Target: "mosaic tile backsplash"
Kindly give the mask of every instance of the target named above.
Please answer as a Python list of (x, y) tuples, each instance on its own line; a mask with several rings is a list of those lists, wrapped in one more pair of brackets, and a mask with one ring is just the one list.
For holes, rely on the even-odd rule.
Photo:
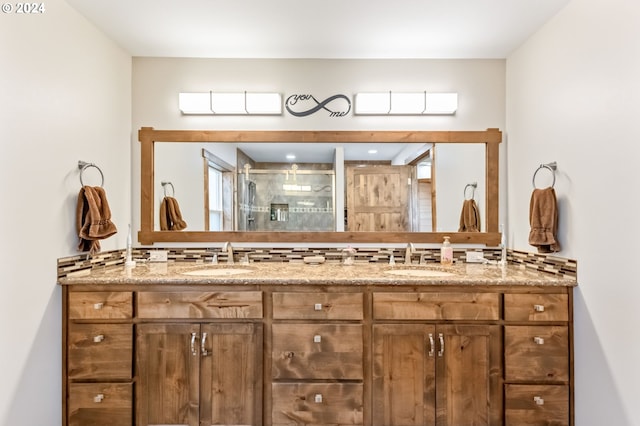
[[(342, 262), (342, 248), (260, 248), (234, 247), (234, 260), (239, 261), (248, 255), (252, 262), (302, 262), (304, 257), (321, 255), (329, 262)], [(550, 255), (518, 251), (508, 249), (507, 260), (510, 264), (520, 265), (542, 272), (577, 278), (577, 261)], [(93, 268), (123, 265), (125, 260), (125, 250), (114, 250), (93, 255), (82, 254), (58, 259), (57, 266), (58, 279), (70, 273)], [(211, 248), (164, 248), (134, 248), (132, 254), (133, 260), (144, 261), (149, 258), (149, 252), (155, 250), (167, 250), (169, 262), (210, 262), (216, 253), (220, 263), (226, 262), (227, 254)], [(388, 263), (392, 255), (397, 263), (404, 262), (405, 248), (357, 248), (355, 262)], [(425, 263), (439, 263), (440, 255), (439, 247), (430, 249), (420, 249), (412, 255), (412, 262), (419, 262), (421, 256)], [(499, 248), (484, 248), (471, 251), (482, 251), (484, 258), (491, 261), (499, 261), (501, 252)], [(454, 248), (454, 258), (456, 262), (465, 262), (467, 249)]]

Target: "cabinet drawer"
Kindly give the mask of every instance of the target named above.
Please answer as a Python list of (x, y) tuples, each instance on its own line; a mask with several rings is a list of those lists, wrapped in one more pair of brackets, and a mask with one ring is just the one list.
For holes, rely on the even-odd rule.
[(505, 326), (505, 379), (518, 381), (527, 380), (569, 381), (569, 346), (568, 327), (564, 326)]
[(143, 318), (263, 318), (262, 292), (256, 291), (222, 292), (186, 292), (137, 292), (138, 310), (138, 317)]
[(505, 385), (505, 421), (507, 425), (530, 426), (556, 425), (558, 426), (569, 425), (569, 390), (568, 386), (562, 385)]
[(69, 426), (104, 426), (129, 425), (133, 424), (132, 383), (116, 384), (94, 383), (88, 384), (76, 384), (69, 385)]
[(274, 379), (290, 379), (294, 378), (315, 379), (355, 379), (359, 380), (363, 378), (363, 330), (361, 325), (345, 324), (273, 324), (272, 329), (272, 371)]
[(373, 294), (373, 314), (375, 319), (404, 319), (445, 320), (499, 320), (499, 294), (495, 293), (391, 293), (377, 292)]
[(363, 320), (363, 293), (323, 293), (279, 292), (273, 294), (273, 319), (328, 319)]
[(73, 319), (125, 319), (132, 318), (133, 308), (132, 299), (132, 292), (69, 292), (68, 318)]
[(568, 308), (568, 294), (504, 294), (504, 300), (505, 320), (510, 321), (568, 321), (569, 317)]
[(77, 324), (71, 323), (69, 327), (68, 338), (68, 375), (70, 379), (78, 380), (95, 379), (105, 380), (126, 379), (131, 379), (132, 375), (133, 343), (133, 326), (129, 324)]
[(345, 384), (339, 383), (323, 384), (275, 383), (272, 387), (273, 402), (272, 407), (272, 426), (309, 425), (363, 425), (363, 384)]

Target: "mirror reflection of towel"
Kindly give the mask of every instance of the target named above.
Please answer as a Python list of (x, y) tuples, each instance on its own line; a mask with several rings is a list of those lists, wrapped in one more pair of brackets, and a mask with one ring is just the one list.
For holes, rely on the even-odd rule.
[(460, 224), (458, 232), (480, 232), (480, 217), (478, 208), (476, 203), (474, 199), (465, 199), (463, 205), (460, 217)]
[(160, 226), (161, 230), (182, 230), (186, 228), (188, 224), (183, 220), (177, 200), (172, 197), (164, 197), (161, 203), (160, 210)]
[(92, 256), (100, 251), (100, 239), (105, 239), (115, 234), (118, 230), (111, 221), (111, 213), (104, 189), (100, 187), (83, 186), (79, 192), (76, 211), (76, 227), (80, 241), (78, 246), (78, 250), (83, 251), (89, 251)]
[(529, 220), (531, 228), (529, 236), (529, 244), (538, 248), (538, 252), (543, 253), (551, 253), (560, 251), (560, 246), (556, 238), (558, 223), (558, 216), (556, 195), (552, 186), (544, 189), (534, 189), (531, 196)]

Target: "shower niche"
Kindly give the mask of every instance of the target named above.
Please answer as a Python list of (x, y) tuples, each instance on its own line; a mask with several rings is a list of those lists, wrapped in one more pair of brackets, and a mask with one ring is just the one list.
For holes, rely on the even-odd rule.
[(335, 170), (324, 169), (322, 164), (297, 165), (274, 163), (261, 163), (250, 166), (245, 162), (242, 173), (238, 174), (237, 214), (239, 231), (323, 231), (327, 232), (335, 230)]

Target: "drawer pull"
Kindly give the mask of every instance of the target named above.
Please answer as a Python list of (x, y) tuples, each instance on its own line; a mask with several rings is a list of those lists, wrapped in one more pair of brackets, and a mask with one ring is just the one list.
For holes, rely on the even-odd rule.
[(314, 402), (317, 403), (321, 403), (323, 402), (323, 398), (322, 394), (316, 394), (314, 397)]
[(101, 310), (104, 306), (105, 305), (101, 302), (97, 303), (96, 302), (93, 306), (94, 310)]
[(322, 311), (323, 307), (323, 304), (319, 303), (315, 303), (317, 304), (314, 304), (314, 310), (317, 311)]
[(533, 401), (538, 405), (544, 405), (544, 399), (538, 396), (534, 396)]
[(98, 343), (102, 342), (105, 338), (104, 335), (97, 335), (93, 337), (93, 341), (94, 343)]
[(322, 339), (321, 335), (314, 335), (313, 339), (314, 343), (321, 343)]
[(536, 336), (536, 337), (533, 338), (534, 343), (540, 345), (544, 345), (545, 341), (544, 342), (544, 338)]
[(193, 356), (196, 356), (197, 354), (197, 350), (195, 345), (195, 341), (197, 337), (197, 333), (193, 332), (191, 333), (190, 348)]
[(432, 333), (429, 333), (428, 338), (429, 336), (429, 343), (430, 347), (429, 348), (428, 355), (429, 357), (433, 357), (435, 352), (435, 347), (434, 338)]
[(440, 350), (438, 352), (438, 356), (441, 357), (442, 357), (444, 353), (445, 347), (444, 337), (442, 333), (439, 333), (438, 337), (439, 337), (440, 346)]
[(101, 403), (104, 398), (104, 394), (98, 394), (94, 396), (93, 401), (96, 403)]
[(537, 312), (544, 312), (545, 310), (545, 306), (543, 305), (535, 304), (534, 307), (534, 311)]
[(207, 337), (207, 333), (205, 332), (203, 332), (201, 342), (201, 354), (202, 356), (206, 356), (210, 354), (209, 353), (205, 346), (206, 339)]

